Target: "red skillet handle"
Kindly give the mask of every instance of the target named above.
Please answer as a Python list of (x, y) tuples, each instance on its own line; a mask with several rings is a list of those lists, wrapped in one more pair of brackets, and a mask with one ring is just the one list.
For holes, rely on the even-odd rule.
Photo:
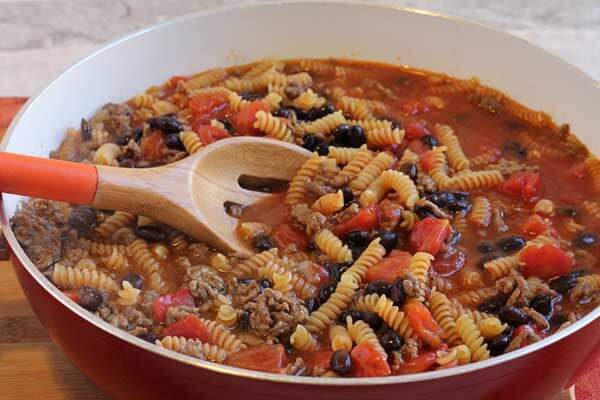
[(52, 200), (63, 201), (76, 204), (91, 204), (94, 198), (98, 182), (97, 170), (93, 165), (41, 158), (11, 153), (0, 153), (0, 192), (11, 193)]

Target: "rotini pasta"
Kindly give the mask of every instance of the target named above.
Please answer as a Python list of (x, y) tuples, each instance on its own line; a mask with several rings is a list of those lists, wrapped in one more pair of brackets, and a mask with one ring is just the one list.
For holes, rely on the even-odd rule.
[(341, 190), (334, 193), (325, 194), (315, 201), (311, 207), (314, 210), (320, 212), (324, 214), (332, 214), (340, 210), (344, 207), (344, 198), (343, 194)]
[(483, 228), (488, 227), (491, 221), (492, 213), (491, 205), (488, 199), (482, 196), (478, 196), (473, 199), (472, 204), (472, 208), (468, 214), (467, 221), (474, 226), (479, 228)]
[(435, 135), (439, 138), (442, 144), (447, 147), (447, 153), (449, 165), (456, 171), (461, 171), (470, 167), (469, 159), (464, 155), (458, 139), (454, 133), (453, 129), (446, 125), (437, 124), (434, 128)]
[(479, 361), (488, 359), (490, 355), (487, 345), (484, 341), (477, 327), (472, 319), (465, 315), (461, 315), (456, 322), (456, 328), (462, 340), (469, 348), (471, 352), (471, 361)]
[(339, 262), (346, 262), (352, 260), (352, 254), (349, 248), (336, 236), (330, 231), (324, 228), (322, 231), (318, 232), (314, 239), (316, 246), (327, 255), (332, 260)]

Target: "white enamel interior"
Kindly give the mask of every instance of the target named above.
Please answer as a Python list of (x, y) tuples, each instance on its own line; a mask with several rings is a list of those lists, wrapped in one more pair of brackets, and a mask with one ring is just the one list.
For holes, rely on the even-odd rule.
[[(426, 13), (370, 5), (311, 2), (235, 7), (183, 17), (115, 41), (75, 65), (61, 75), (27, 104), (10, 127), (0, 147), (5, 151), (44, 156), (57, 147), (67, 128), (78, 126), (81, 117), (90, 117), (103, 103), (123, 101), (151, 85), (162, 82), (172, 75), (186, 75), (209, 68), (243, 63), (265, 57), (295, 58), (300, 57), (347, 57), (401, 64), (462, 77), (477, 76), (483, 83), (501, 90), (532, 108), (545, 110), (558, 122), (570, 122), (573, 131), (596, 153), (600, 153), (600, 91), (597, 83), (569, 64), (520, 39), (479, 25)], [(550, 339), (494, 360), (445, 371), (394, 378), (393, 381), (406, 381), (465, 372), (526, 354), (559, 338), (556, 334)], [(66, 306), (88, 318), (60, 295), (58, 290), (46, 283), (21, 250), (17, 248), (17, 255), (40, 283), (64, 301)], [(2, 222), (6, 222), (16, 209), (17, 197), (4, 195)], [(192, 362), (189, 358), (165, 352), (124, 334), (124, 339), (153, 351)], [(596, 310), (579, 323), (561, 333), (561, 337), (592, 321), (600, 313)], [(16, 241), (13, 234), (5, 227), (6, 236), (14, 249)], [(235, 370), (197, 361), (206, 368)], [(380, 379), (363, 379), (360, 384), (379, 383)], [(102, 323), (102, 328), (118, 334), (116, 329)], [(254, 376), (267, 377), (271, 375), (251, 372)], [(293, 381), (301, 378), (271, 378)], [(341, 379), (333, 384), (344, 384)]]

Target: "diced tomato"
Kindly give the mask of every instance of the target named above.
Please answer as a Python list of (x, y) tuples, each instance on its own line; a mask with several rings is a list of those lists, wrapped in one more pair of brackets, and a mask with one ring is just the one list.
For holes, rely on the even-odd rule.
[(305, 279), (312, 284), (318, 287), (327, 282), (330, 278), (328, 270), (322, 266), (311, 262), (309, 268), (303, 271)]
[(194, 117), (194, 122), (193, 126), (209, 124), (210, 120), (214, 118), (222, 118), (225, 114), (229, 107), (227, 95), (223, 93), (203, 93), (192, 97), (189, 101), (188, 106), (191, 110)]
[(165, 135), (161, 132), (156, 131), (142, 137), (140, 146), (142, 151), (143, 159), (150, 161), (157, 161), (163, 158), (167, 151), (168, 150), (165, 144)]
[(291, 224), (282, 224), (273, 228), (271, 236), (279, 248), (284, 249), (291, 245), (295, 245), (299, 250), (303, 249), (308, 245), (309, 239), (303, 231)]
[(226, 138), (230, 136), (226, 130), (208, 125), (201, 125), (194, 128), (196, 133), (204, 145), (207, 145), (216, 141), (220, 139)]
[(584, 162), (576, 162), (570, 169), (569, 167), (568, 175), (573, 178), (580, 179), (584, 178), (586, 174), (587, 169)]
[(343, 236), (349, 232), (355, 230), (370, 230), (375, 228), (379, 223), (379, 210), (375, 204), (367, 208), (362, 210), (351, 218), (339, 224), (333, 229), (337, 236)]
[(429, 351), (422, 353), (414, 359), (407, 360), (402, 364), (396, 372), (398, 374), (404, 374), (417, 373), (426, 371), (432, 367), (436, 363), (437, 357), (434, 351)]
[(189, 315), (184, 318), (165, 327), (162, 331), (163, 334), (167, 336), (178, 336), (190, 339), (198, 339), (205, 343), (211, 343), (211, 334), (210, 330), (202, 320), (194, 315)]
[(179, 82), (184, 82), (188, 80), (190, 78), (183, 76), (172, 76), (169, 80), (171, 86), (176, 87)]
[(410, 150), (419, 155), (423, 154), (429, 150), (429, 148), (419, 140), (412, 140), (407, 147)]
[(420, 163), (422, 168), (427, 172), (431, 171), (434, 165), (435, 159), (434, 155), (436, 154), (432, 151), (428, 149), (421, 157)]
[(546, 221), (540, 216), (536, 214), (532, 214), (526, 221), (523, 226), (522, 231), (526, 234), (530, 235), (535, 236), (547, 233), (550, 227)]
[(236, 133), (242, 135), (249, 135), (258, 134), (260, 131), (253, 126), (256, 120), (255, 114), (259, 111), (269, 111), (269, 106), (264, 101), (260, 100), (255, 100), (241, 110), (233, 117), (232, 122), (233, 127)]
[(278, 373), (282, 373), (287, 361), (286, 358), (284, 346), (280, 344), (264, 344), (239, 351), (231, 354), (227, 359), (226, 363), (231, 366), (266, 372)]
[(375, 350), (375, 348), (369, 342), (363, 342), (353, 348), (351, 352), (352, 368), (349, 375), (356, 377), (368, 377), (387, 376), (391, 374), (391, 371), (387, 360), (383, 358), (381, 354)]
[(424, 341), (437, 350), (442, 347), (443, 343), (442, 337), (444, 333), (443, 329), (438, 325), (428, 308), (420, 302), (416, 301), (412, 301), (404, 304), (404, 309), (410, 322), (411, 326), (417, 335)]
[(365, 277), (365, 281), (368, 282), (380, 280), (384, 280), (391, 283), (395, 281), (398, 278), (403, 276), (409, 265), (411, 257), (410, 253), (398, 250), (393, 250), (389, 256), (384, 258), (376, 264), (369, 268)]
[(463, 267), (465, 263), (466, 259), (465, 253), (461, 251), (454, 248), (452, 248), (447, 251), (443, 253), (436, 256), (432, 264), (432, 268), (438, 275), (443, 276), (450, 276)]
[(317, 351), (303, 355), (304, 360), (311, 370), (317, 367), (318, 368), (324, 370), (330, 370), (330, 362), (333, 351), (328, 350), (326, 351)]
[(380, 223), (387, 221), (391, 222), (393, 221), (397, 221), (401, 218), (402, 214), (403, 208), (400, 204), (393, 202), (388, 199), (384, 199), (378, 204)]
[(69, 290), (71, 291), (63, 291), (63, 293), (73, 301), (78, 304), (80, 303), (80, 298), (78, 293), (74, 290)]
[(168, 309), (173, 306), (195, 306), (194, 300), (189, 289), (185, 288), (172, 294), (168, 294), (161, 296), (156, 299), (152, 305), (152, 312), (154, 321), (160, 323), (164, 322), (165, 316)]
[(414, 122), (410, 122), (406, 125), (405, 130), (406, 138), (410, 140), (420, 139), (422, 136), (429, 135), (430, 133), (425, 127), (417, 122), (412, 121)]
[(544, 279), (548, 279), (568, 273), (571, 269), (574, 263), (573, 258), (557, 246), (553, 244), (546, 244), (538, 247), (534, 245), (529, 246), (520, 252), (520, 261), (524, 264), (521, 270), (525, 277), (534, 276), (539, 277)]
[(428, 217), (415, 223), (410, 237), (411, 245), (415, 251), (423, 252), (427, 252), (433, 255), (437, 254), (451, 233), (451, 228), (448, 220), (431, 217)]
[(509, 178), (500, 185), (499, 190), (504, 193), (513, 197), (522, 199), (527, 202), (533, 202), (539, 199), (541, 192), (541, 179), (539, 173), (517, 171), (513, 173)]

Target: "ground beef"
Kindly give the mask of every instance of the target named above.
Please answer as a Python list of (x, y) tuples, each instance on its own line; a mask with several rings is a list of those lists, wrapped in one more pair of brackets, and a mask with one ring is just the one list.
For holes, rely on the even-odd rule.
[(505, 351), (507, 353), (517, 349), (521, 348), (523, 343), (529, 344), (534, 343), (541, 340), (540, 336), (536, 333), (531, 326), (527, 325), (522, 325), (523, 328), (521, 332), (514, 336)]
[(156, 292), (151, 290), (143, 290), (140, 294), (139, 302), (138, 307), (146, 316), (151, 317), (152, 315), (152, 306), (154, 302), (160, 295)]
[(408, 272), (405, 276), (403, 282), (403, 288), (405, 293), (408, 298), (413, 298), (419, 301), (423, 302), (426, 297), (427, 288), (426, 284), (415, 277), (412, 273)]
[(144, 313), (131, 306), (122, 307), (113, 302), (104, 303), (98, 310), (97, 313), (100, 317), (114, 326), (129, 331), (131, 331), (139, 327), (149, 327), (153, 325), (152, 319), (145, 316)]
[(11, 222), (15, 235), (29, 257), (36, 265), (39, 269), (46, 269), (59, 259), (61, 255), (63, 244), (63, 239), (65, 239), (70, 228), (68, 224), (68, 220), (71, 210), (71, 206), (66, 203), (37, 199), (33, 199), (23, 203), (22, 208), (12, 217)]
[(188, 246), (189, 256), (193, 260), (203, 260), (207, 258), (210, 252), (210, 248), (204, 243), (193, 243)]
[(419, 192), (434, 192), (437, 190), (437, 186), (435, 182), (432, 177), (427, 174), (420, 171), (419, 171), (417, 176), (416, 185)]
[(521, 171), (534, 172), (539, 172), (539, 167), (535, 166), (529, 165), (512, 160), (500, 159), (497, 163), (488, 165), (485, 170), (496, 170), (500, 171), (503, 176), (506, 177), (510, 176), (512, 173)]
[(213, 301), (219, 293), (224, 293), (226, 289), (225, 283), (222, 277), (213, 269), (207, 266), (194, 266), (187, 269), (185, 279), (187, 286), (190, 290), (192, 295), (198, 302), (203, 310), (205, 310), (212, 307)]
[(300, 300), (292, 293), (281, 294), (281, 292), (268, 288), (253, 301), (245, 304), (244, 309), (250, 313), (249, 325), (252, 332), (264, 337), (277, 337), (286, 334), (290, 334), (295, 328), (297, 324), (305, 321), (308, 316), (308, 312)]
[(318, 212), (313, 211), (309, 209), (308, 204), (302, 203), (293, 206), (291, 212), (292, 217), (301, 224), (306, 226), (307, 233), (310, 234), (320, 231), (324, 227), (327, 222), (326, 216)]
[(127, 104), (120, 104), (108, 103), (101, 109), (107, 111), (107, 116), (103, 121), (105, 129), (111, 134), (118, 137), (121, 136), (126, 136), (130, 134), (131, 130), (131, 120), (132, 110)]
[(386, 199), (380, 203), (379, 207), (380, 211), (379, 215), (380, 217), (379, 225), (382, 230), (395, 230), (398, 224), (401, 219), (403, 209), (401, 205), (393, 202)]
[(190, 315), (198, 315), (200, 310), (196, 307), (184, 306), (174, 306), (176, 307), (171, 307), (167, 309), (165, 320), (166, 324), (171, 324), (180, 320)]
[(254, 301), (258, 297), (260, 293), (260, 289), (258, 283), (252, 279), (249, 283), (240, 283), (237, 278), (233, 278), (227, 282), (228, 291), (232, 296), (232, 302), (235, 307), (240, 307), (244, 305), (249, 302)]

